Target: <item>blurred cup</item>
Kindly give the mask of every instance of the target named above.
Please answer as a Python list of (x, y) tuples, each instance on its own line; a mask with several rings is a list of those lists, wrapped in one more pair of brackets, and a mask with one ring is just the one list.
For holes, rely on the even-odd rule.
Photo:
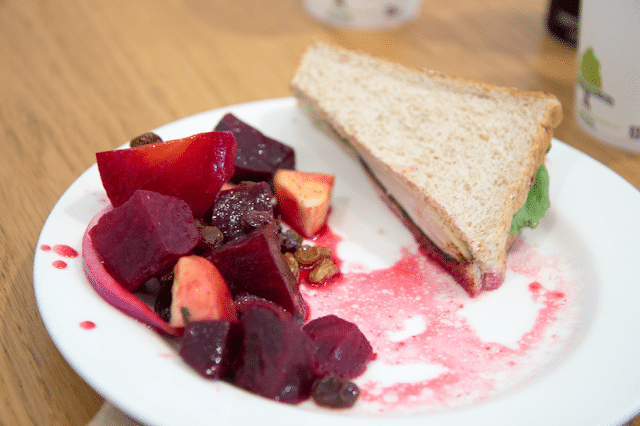
[(588, 133), (604, 142), (632, 152), (640, 152), (640, 0), (583, 0), (580, 7), (580, 17), (577, 56), (577, 78), (575, 102), (576, 119), (579, 125)]
[(419, 12), (422, 0), (302, 0), (304, 7), (309, 14), (322, 22), (332, 26), (346, 28), (375, 30), (395, 27), (413, 20)]

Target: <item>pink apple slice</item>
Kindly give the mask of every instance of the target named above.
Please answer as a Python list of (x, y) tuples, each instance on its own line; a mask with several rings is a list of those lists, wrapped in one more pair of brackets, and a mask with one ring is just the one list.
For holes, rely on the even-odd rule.
[(279, 169), (275, 174), (273, 183), (276, 197), (281, 210), (287, 223), (304, 236), (308, 238), (315, 236), (325, 224), (330, 207), (331, 197), (335, 179), (334, 175), (322, 173), (314, 173), (283, 169)]

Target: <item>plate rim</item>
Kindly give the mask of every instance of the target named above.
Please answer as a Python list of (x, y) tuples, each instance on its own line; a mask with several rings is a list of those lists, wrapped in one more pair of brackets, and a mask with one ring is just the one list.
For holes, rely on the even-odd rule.
[[(37, 243), (33, 266), (34, 287), (38, 308), (44, 324), (56, 347), (71, 366), (86, 382), (107, 399), (132, 416), (148, 422), (153, 422), (158, 419), (152, 415), (140, 412), (127, 401), (121, 401), (110, 391), (90, 382), (87, 378), (87, 373), (68, 350), (59, 343), (60, 339), (56, 331), (51, 328), (51, 320), (47, 314), (43, 312), (43, 303), (42, 296), (39, 290), (40, 273), (37, 268), (42, 256), (38, 248), (43, 244), (42, 237), (45, 229), (50, 225), (49, 220), (67, 194), (71, 193), (72, 189), (77, 182), (91, 174), (96, 172), (97, 167), (94, 163), (77, 178), (67, 189), (56, 203), (44, 224)], [(277, 110), (289, 108), (296, 108), (296, 100), (292, 97), (277, 98), (253, 101), (217, 108), (191, 115), (163, 125), (153, 130), (159, 133), (169, 133), (172, 128), (184, 126), (191, 122), (197, 122), (203, 117), (211, 115), (222, 114), (227, 111), (262, 108)], [(640, 192), (627, 181), (610, 168), (584, 153), (554, 138), (553, 147), (558, 147), (560, 151), (577, 158), (580, 162), (600, 170), (607, 175), (607, 179), (613, 182), (621, 188), (630, 189), (636, 198), (640, 199)], [(640, 411), (640, 394), (629, 400), (627, 404), (623, 404), (625, 412), (617, 415), (612, 414), (608, 424), (616, 424), (630, 419)], [(448, 411), (444, 413), (430, 413), (406, 418), (406, 424), (418, 423), (427, 416), (434, 424), (455, 424), (461, 420), (454, 414), (451, 418), (455, 422), (451, 423), (447, 418), (454, 412)], [(504, 400), (509, 401), (509, 396), (497, 396), (485, 402), (455, 409), (456, 412), (464, 412), (474, 416), (481, 415), (486, 408), (500, 403)], [(270, 400), (266, 406), (286, 416), (290, 411), (290, 406), (278, 407), (274, 408)], [(329, 419), (335, 423), (338, 418), (332, 414), (312, 412), (322, 421)], [(388, 418), (375, 418), (365, 417), (368, 424), (380, 422), (384, 423), (389, 422)], [(260, 405), (266, 402), (259, 399), (256, 403)], [(548, 155), (553, 158), (553, 148)], [(355, 417), (343, 416), (353, 421)], [(304, 413), (311, 414), (310, 410)]]

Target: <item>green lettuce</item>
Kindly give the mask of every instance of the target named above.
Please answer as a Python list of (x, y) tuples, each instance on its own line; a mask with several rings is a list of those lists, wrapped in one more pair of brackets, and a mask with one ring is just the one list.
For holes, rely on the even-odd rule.
[(529, 192), (525, 203), (513, 216), (510, 231), (511, 234), (519, 233), (524, 227), (536, 228), (550, 206), (549, 193), (549, 179), (548, 172), (544, 164), (542, 164), (536, 174), (535, 180)]

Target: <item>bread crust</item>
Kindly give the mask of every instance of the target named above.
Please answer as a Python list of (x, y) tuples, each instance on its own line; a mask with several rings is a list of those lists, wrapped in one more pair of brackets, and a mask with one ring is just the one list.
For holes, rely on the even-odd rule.
[[(326, 123), (364, 158), (383, 185), (389, 184), (389, 179), (430, 209), (438, 221), (468, 246), (468, 251), (439, 247), (459, 260), (465, 259), (473, 276), (470, 294), (475, 295), (483, 289), (494, 288), (502, 282), (506, 268), (506, 251), (512, 239), (509, 232), (513, 215), (524, 203), (536, 172), (545, 159), (546, 152), (550, 149), (553, 131), (562, 121), (562, 107), (556, 96), (542, 92), (530, 92), (456, 77), (432, 70), (417, 70), (315, 41), (308, 49), (291, 84), (291, 90), (303, 109), (317, 122)], [(449, 145), (430, 136), (422, 136), (421, 132), (429, 133), (437, 126), (430, 116), (431, 128), (425, 130), (420, 120), (390, 120), (388, 136), (401, 135), (407, 139), (405, 149), (414, 149), (418, 146), (427, 152), (431, 142), (436, 148), (433, 161), (414, 156), (411, 161), (417, 162), (422, 175), (406, 172), (405, 168), (412, 167), (401, 154), (391, 150), (369, 132), (372, 127), (383, 132), (386, 124), (364, 118), (380, 98), (381, 109), (392, 116), (407, 115), (407, 105), (418, 110), (423, 109), (433, 116), (441, 106), (413, 101), (397, 101), (398, 97), (390, 94), (397, 82), (397, 90), (405, 90), (407, 96), (436, 93), (442, 98), (442, 120), (451, 119), (446, 101), (460, 99), (479, 103), (480, 107), (470, 106), (471, 114), (485, 114), (489, 117), (476, 118), (480, 130), (460, 131), (460, 123), (450, 124), (452, 135)], [(472, 169), (473, 155), (486, 156), (486, 149), (503, 150), (518, 150), (516, 161), (511, 159), (508, 152), (498, 152), (501, 156), (517, 162), (509, 173), (496, 176), (495, 188), (499, 188), (500, 198), (493, 201), (491, 214), (476, 223), (471, 224), (483, 211), (468, 214), (456, 213), (455, 204), (466, 203), (474, 207), (477, 202), (459, 201), (460, 196), (440, 188), (450, 184), (452, 179), (437, 179), (448, 170), (441, 170), (445, 163), (464, 172), (457, 161)], [(525, 130), (518, 133), (519, 145), (505, 144), (497, 134), (482, 134), (495, 127), (496, 132), (507, 133), (496, 124), (487, 125), (493, 118), (484, 104), (513, 108), (507, 113), (499, 110), (501, 120), (512, 120)], [(488, 187), (479, 174), (477, 179), (467, 178), (460, 181), (460, 185)], [(463, 115), (467, 106), (463, 103), (451, 106), (463, 120), (472, 120)], [(416, 126), (416, 132), (403, 132), (407, 124)], [(405, 211), (414, 222), (419, 212)], [(487, 147), (476, 146), (487, 137)], [(356, 104), (355, 112), (345, 111)], [(348, 84), (341, 82), (339, 78), (349, 79)], [(330, 71), (341, 75), (328, 75)], [(473, 144), (464, 139), (474, 139)]]

